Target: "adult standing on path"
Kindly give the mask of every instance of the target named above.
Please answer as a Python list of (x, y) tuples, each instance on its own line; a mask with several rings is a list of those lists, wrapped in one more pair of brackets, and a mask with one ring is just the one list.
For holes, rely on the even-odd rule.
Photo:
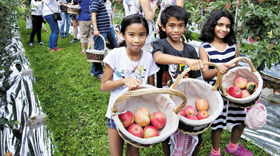
[(37, 35), (37, 40), (39, 44), (43, 45), (43, 42), (41, 40), (41, 35), (42, 23), (44, 20), (42, 14), (43, 16), (43, 7), (42, 5), (43, 1), (35, 0), (31, 0), (31, 5), (32, 13), (31, 11), (32, 19), (32, 31), (30, 37), (29, 45), (32, 47), (34, 39), (36, 33)]
[[(124, 0), (123, 3), (125, 11), (125, 16), (127, 16), (133, 14), (138, 14), (144, 16), (148, 23), (152, 21), (154, 18), (154, 14), (157, 7), (153, 7), (153, 11), (151, 8), (150, 1), (148, 0)], [(143, 48), (142, 49), (150, 52), (151, 47), (151, 43), (152, 41), (150, 38), (152, 32), (151, 30), (149, 34), (147, 37), (146, 42)], [(150, 26), (151, 27), (149, 23), (149, 30), (151, 29)]]
[(57, 20), (54, 19), (53, 14), (54, 13), (56, 12), (57, 13), (59, 12), (59, 8), (58, 3), (56, 0), (44, 0), (43, 14), (44, 18), (48, 23), (51, 29), (51, 32), (49, 38), (49, 42), (48, 46), (50, 50), (51, 48), (51, 52), (58, 51), (59, 51), (62, 49), (57, 47), (57, 43), (59, 31), (59, 28)]
[(106, 7), (110, 20), (110, 32), (108, 36), (107, 37), (108, 41), (109, 40), (111, 48), (110, 46), (111, 50), (112, 49), (117, 47), (117, 45), (115, 33), (113, 24), (114, 24), (112, 13), (112, 2), (111, 4), (110, 0), (104, 0), (104, 3)]
[[(71, 0), (61, 0), (57, 3), (59, 3), (60, 9), (61, 18), (62, 18), (60, 29), (60, 38), (63, 39), (63, 37), (68, 38), (69, 36), (69, 30), (71, 21), (70, 16), (71, 15), (67, 13), (67, 6), (70, 4)], [(65, 33), (64, 31), (65, 29)]]
[[(78, 34), (78, 28), (79, 24), (78, 21), (79, 15), (77, 14), (72, 14), (71, 17), (72, 22), (74, 31), (73, 36), (74, 34), (74, 37), (70, 43), (74, 43), (78, 42), (77, 36)], [(73, 2), (72, 5), (78, 5), (78, 3), (76, 2), (71, 1)]]
[(93, 43), (94, 45), (93, 38), (93, 34), (91, 26), (92, 26), (91, 15), (90, 10), (89, 12), (90, 0), (75, 0), (75, 2), (79, 2), (80, 8), (81, 6), (81, 11), (78, 18), (80, 28), (81, 40), (81, 47), (82, 49), (81, 54), (85, 54), (87, 45), (88, 41), (93, 49)]
[[(94, 31), (94, 38), (93, 36), (94, 42), (94, 49), (97, 50), (104, 50), (104, 43), (103, 39), (98, 35), (102, 35), (105, 40), (106, 40), (108, 35), (110, 32), (110, 19), (106, 9), (106, 7), (104, 3), (104, 0), (91, 0), (90, 6), (90, 10), (91, 14), (93, 27)], [(96, 77), (100, 79), (102, 78), (103, 74), (103, 69), (101, 63), (94, 63), (93, 61), (91, 68), (91, 74)]]

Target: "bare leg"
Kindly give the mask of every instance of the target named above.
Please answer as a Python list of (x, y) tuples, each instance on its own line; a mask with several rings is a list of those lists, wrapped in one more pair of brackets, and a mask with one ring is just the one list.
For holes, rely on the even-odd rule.
[(239, 141), (244, 130), (245, 126), (245, 124), (239, 124), (241, 125), (237, 125), (233, 127), (231, 134), (231, 142), (234, 144), (238, 144)]
[(123, 146), (124, 142), (122, 138), (119, 135), (116, 129), (108, 128), (108, 135), (110, 146), (110, 150), (111, 156), (122, 156), (123, 150)]
[(220, 140), (221, 140), (221, 136), (223, 129), (219, 129), (215, 130), (212, 130), (211, 134), (212, 140), (212, 145), (214, 150), (217, 151), (219, 150)]
[(78, 21), (76, 20), (72, 20), (74, 32), (73, 35), (74, 35), (74, 39), (77, 39), (78, 29)]
[(88, 43), (81, 43), (82, 50), (81, 54), (84, 54), (86, 52), (87, 44)]
[(127, 144), (126, 149), (126, 156), (139, 156), (139, 148), (137, 148), (131, 145), (132, 144)]
[(169, 142), (169, 138), (167, 139), (166, 140), (162, 142), (162, 146), (163, 150), (165, 156), (170, 156), (170, 147), (168, 143)]
[(192, 156), (198, 156), (201, 146), (202, 145), (197, 145), (194, 150), (192, 154)]

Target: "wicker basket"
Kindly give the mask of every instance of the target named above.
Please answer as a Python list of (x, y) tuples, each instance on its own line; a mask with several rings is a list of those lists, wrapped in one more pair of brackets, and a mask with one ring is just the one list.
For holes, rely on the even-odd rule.
[[(179, 121), (178, 112), (183, 109), (186, 104), (186, 98), (184, 94), (179, 91), (175, 89), (162, 88), (158, 88), (148, 85), (143, 85), (140, 89), (129, 92), (127, 88), (123, 90), (118, 98), (115, 102), (112, 108), (112, 116), (117, 128), (119, 135), (128, 143), (134, 146), (134, 147), (141, 148), (150, 146), (158, 142), (161, 142), (167, 139), (171, 134), (177, 130), (178, 125)], [(134, 114), (139, 107), (145, 107), (149, 109), (151, 114), (152, 112), (159, 111), (166, 115), (166, 124), (163, 128), (159, 130), (159, 136), (151, 138), (146, 139), (137, 137), (131, 134), (123, 127), (122, 123), (117, 115), (126, 111), (132, 111)], [(170, 97), (170, 93), (171, 94), (181, 97), (181, 103), (177, 108), (174, 103)]]
[[(209, 103), (209, 108), (207, 112), (208, 112), (210, 116), (208, 118), (200, 120), (191, 120), (184, 117), (179, 114), (180, 123), (179, 124), (178, 129), (181, 133), (186, 134), (194, 134), (196, 135), (201, 133), (208, 129), (213, 121), (219, 116), (223, 109), (223, 100), (221, 95), (217, 89), (219, 84), (219, 78), (216, 82), (214, 86), (211, 85), (201, 80), (199, 80), (191, 78), (182, 79), (185, 74), (192, 70), (188, 68), (180, 74), (174, 83), (171, 87), (171, 88), (176, 89), (184, 93), (186, 96), (188, 100), (187, 105), (192, 105), (195, 109), (195, 103), (196, 99), (201, 98), (206, 99)], [(214, 64), (210, 62), (205, 62), (202, 64), (207, 65), (213, 65), (219, 72), (219, 68)], [(172, 98), (176, 105), (180, 102), (179, 101), (178, 97), (174, 96)], [(220, 79), (221, 75), (218, 71), (218, 79), (219, 77)]]
[(105, 57), (107, 53), (106, 42), (103, 36), (101, 35), (98, 36), (101, 37), (103, 39), (104, 43), (104, 50), (100, 50), (88, 49), (86, 51), (87, 57), (87, 61), (90, 62), (95, 62), (102, 63), (104, 58)]
[[(252, 106), (255, 104), (256, 104), (260, 97), (263, 86), (263, 80), (260, 74), (256, 70), (254, 66), (250, 60), (248, 58), (244, 57), (238, 57), (227, 63), (232, 64), (241, 60), (245, 60), (249, 65), (251, 67), (236, 67), (228, 71), (222, 78), (220, 82), (221, 83), (220, 86), (222, 93), (222, 95), (226, 98), (231, 102), (237, 106), (241, 108), (247, 108)], [(250, 96), (245, 98), (235, 98), (226, 93), (226, 91), (225, 91), (227, 87), (234, 84), (234, 80), (236, 76), (241, 76), (247, 78), (249, 83), (249, 81), (253, 81), (258, 83), (258, 87), (254, 93)]]
[(68, 5), (67, 8), (67, 12), (68, 14), (72, 14), (79, 15), (81, 10), (81, 7), (80, 7), (78, 2), (78, 5), (72, 5), (74, 4), (73, 1), (73, 0), (71, 2), (71, 5)]

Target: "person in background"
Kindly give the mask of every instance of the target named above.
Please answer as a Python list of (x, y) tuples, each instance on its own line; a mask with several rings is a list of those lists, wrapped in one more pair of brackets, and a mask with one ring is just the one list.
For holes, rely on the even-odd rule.
[[(157, 74), (157, 87), (160, 88), (170, 87), (174, 83), (178, 76), (182, 73), (186, 67), (189, 67), (193, 70), (188, 73), (187, 77), (193, 78), (197, 78), (201, 75), (199, 70), (203, 69), (203, 65), (201, 60), (199, 60), (197, 53), (194, 47), (181, 41), (181, 38), (185, 31), (188, 20), (188, 15), (185, 9), (179, 6), (170, 6), (166, 8), (162, 11), (161, 17), (162, 27), (163, 31), (166, 32), (167, 38), (156, 40), (153, 44), (153, 56), (155, 61), (161, 69)], [(202, 135), (194, 135), (186, 136), (191, 143), (185, 142), (185, 144), (191, 144), (191, 148), (187, 149), (187, 151), (181, 151), (187, 153), (190, 155), (197, 156), (201, 147), (202, 139)], [(170, 151), (170, 142), (168, 138), (167, 140), (163, 141), (162, 145), (165, 156), (169, 156), (171, 154), (178, 155), (178, 153), (170, 153), (178, 150), (180, 147), (174, 147), (177, 149)], [(176, 133), (169, 136), (175, 138), (174, 136)], [(199, 141), (190, 141), (191, 140), (197, 140)]]
[[(127, 16), (133, 14), (138, 14), (146, 18), (147, 22), (149, 23), (154, 19), (154, 15), (157, 7), (155, 6), (153, 6), (153, 11), (151, 8), (151, 4), (149, 0), (124, 0), (123, 3), (125, 11), (125, 16)], [(150, 34), (148, 34), (145, 45), (143, 47), (146, 51), (150, 51), (151, 49), (151, 42), (154, 40), (149, 38), (154, 36), (150, 35), (153, 33), (153, 31), (149, 31)], [(149, 30), (152, 30), (153, 25), (149, 25)]]
[(71, 0), (59, 0), (58, 3), (60, 7), (60, 10), (59, 11), (61, 15), (62, 21), (61, 19), (60, 32), (60, 38), (63, 39), (63, 37), (68, 38), (69, 36), (69, 31), (71, 19), (70, 18), (70, 14), (67, 13), (67, 6), (70, 4)]
[[(146, 37), (149, 31), (147, 22), (144, 17), (134, 14), (135, 15), (130, 15), (124, 18), (121, 24), (121, 33), (124, 40), (126, 46), (113, 49), (104, 59), (103, 61), (105, 65), (104, 75), (101, 81), (100, 88), (102, 92), (111, 91), (109, 102), (109, 104), (106, 115), (108, 119), (107, 125), (108, 127), (108, 135), (110, 147), (110, 151), (111, 155), (118, 156), (123, 156), (123, 150), (124, 140), (120, 137), (116, 128), (114, 120), (111, 117), (112, 107), (120, 92), (127, 87), (129, 90), (133, 90), (138, 89), (140, 84), (146, 84), (147, 82), (151, 85), (154, 85), (154, 75), (159, 69), (154, 61), (151, 53), (142, 49), (145, 43)], [(130, 144), (127, 144), (126, 149), (126, 156), (139, 156), (139, 149), (135, 147)], [(139, 69), (142, 68), (144, 72), (141, 73), (135, 69)], [(125, 73), (121, 74), (123, 70)]]
[(160, 19), (161, 15), (161, 13), (166, 7), (171, 6), (175, 6), (175, 5), (179, 6), (184, 7), (184, 0), (162, 0), (160, 4), (160, 9), (161, 7), (159, 14), (155, 25), (157, 33), (159, 34), (160, 39), (163, 39), (167, 37), (166, 33), (163, 31), (162, 31)]
[[(74, 31), (73, 29), (73, 35), (74, 37), (70, 43), (75, 43), (79, 42), (77, 37), (78, 35), (78, 28), (79, 24), (78, 21), (79, 15), (77, 14), (73, 14), (71, 15), (71, 19), (73, 26)], [(73, 2), (75, 3), (71, 5), (78, 5), (78, 3), (77, 2)]]
[(55, 12), (59, 12), (59, 8), (58, 3), (56, 0), (44, 0), (43, 14), (44, 18), (47, 22), (49, 25), (51, 29), (51, 32), (49, 37), (49, 41), (48, 48), (51, 49), (51, 52), (59, 51), (62, 49), (57, 47), (57, 43), (59, 31), (59, 28), (57, 20), (54, 19), (53, 14)]
[[(104, 0), (91, 0), (90, 7), (91, 16), (94, 33), (94, 38), (93, 36), (94, 44), (94, 49), (97, 50), (104, 50), (104, 43), (103, 39), (98, 35), (100, 35), (106, 40), (108, 35), (110, 34), (110, 18), (107, 12), (106, 7), (104, 3)], [(91, 68), (91, 74), (97, 78), (101, 79), (103, 75), (103, 69), (101, 63), (97, 63), (93, 62)]]
[(113, 21), (112, 10), (112, 2), (111, 4), (110, 0), (104, 0), (104, 3), (106, 7), (106, 9), (110, 18), (110, 32), (107, 37), (108, 40), (111, 46), (110, 48), (112, 49), (117, 47), (116, 37), (115, 34), (113, 22), (114, 20)]
[[(234, 30), (234, 19), (231, 14), (227, 11), (218, 10), (211, 13), (210, 17), (208, 19), (202, 28), (201, 33), (199, 39), (203, 42), (199, 49), (199, 56), (202, 61), (208, 61), (216, 64), (219, 68), (221, 74), (226, 74), (231, 67), (238, 66), (238, 63), (231, 65), (226, 63), (235, 58), (239, 56), (238, 46), (236, 44), (236, 38)], [(233, 126), (231, 133), (231, 138), (229, 143), (226, 147), (225, 152), (240, 156), (254, 156), (250, 151), (245, 149), (242, 144), (238, 144), (245, 127), (244, 123), (246, 116), (246, 109), (238, 107), (224, 98), (224, 106), (223, 110), (219, 116), (213, 121), (211, 126), (212, 128), (211, 139), (212, 137), (212, 145), (211, 149), (210, 156), (221, 156), (220, 147), (221, 135), (223, 130), (228, 128), (228, 126)], [(205, 70), (202, 72), (204, 80), (208, 82), (213, 85), (217, 78), (217, 70), (210, 66), (204, 65)]]
[(33, 46), (33, 45), (35, 34), (37, 34), (37, 40), (40, 45), (44, 45), (42, 41), (41, 40), (41, 33), (42, 25), (44, 20), (42, 14), (43, 16), (43, 7), (42, 5), (43, 1), (39, 0), (31, 0), (31, 5), (32, 13), (31, 11), (32, 19), (32, 31), (30, 36), (30, 40), (28, 44), (31, 46)]
[(93, 49), (94, 42), (93, 41), (93, 36), (92, 27), (91, 14), (89, 10), (90, 2), (90, 0), (76, 0), (73, 2), (79, 2), (80, 8), (81, 6), (81, 11), (79, 15), (78, 20), (80, 29), (81, 41), (80, 39), (81, 45), (82, 50), (80, 54), (85, 54), (88, 42), (90, 43), (91, 49)]

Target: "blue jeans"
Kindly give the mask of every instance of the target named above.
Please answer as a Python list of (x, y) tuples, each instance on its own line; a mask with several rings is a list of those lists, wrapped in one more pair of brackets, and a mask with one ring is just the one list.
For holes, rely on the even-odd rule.
[(49, 38), (49, 42), (48, 47), (54, 49), (58, 48), (57, 47), (57, 42), (58, 38), (59, 30), (58, 22), (55, 20), (54, 19), (53, 14), (48, 15), (44, 16), (44, 18), (48, 23), (50, 27), (51, 31)]
[(107, 38), (111, 45), (112, 44), (114, 47), (115, 49), (117, 46), (116, 38), (115, 35), (114, 28), (112, 27), (110, 27), (110, 31), (107, 37)]
[[(61, 12), (61, 17), (62, 19), (60, 29), (60, 35), (61, 37), (65, 36), (68, 37), (69, 35), (69, 31), (71, 19), (70, 18), (70, 14), (69, 14), (66, 12)], [(66, 29), (64, 34), (65, 22), (66, 24)]]
[[(94, 43), (94, 49), (97, 50), (104, 50), (104, 42), (102, 38), (98, 36), (94, 36), (96, 37), (93, 37)], [(103, 70), (101, 63), (97, 63), (93, 62), (91, 68), (91, 73), (95, 76), (99, 75), (97, 74), (102, 74)], [(108, 34), (111, 32), (104, 32), (99, 34), (102, 35), (106, 41)]]

